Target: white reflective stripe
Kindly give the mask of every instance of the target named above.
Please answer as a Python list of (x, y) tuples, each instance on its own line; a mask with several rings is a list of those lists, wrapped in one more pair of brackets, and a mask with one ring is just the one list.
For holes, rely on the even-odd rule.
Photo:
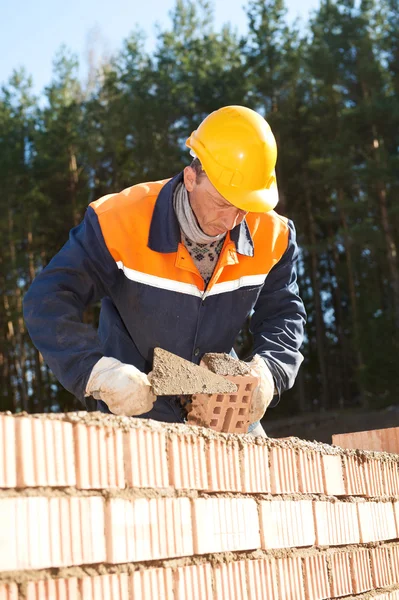
[(130, 280), (145, 284), (156, 288), (169, 290), (202, 298), (203, 294), (195, 285), (179, 282), (165, 278), (152, 275), (137, 271), (126, 267), (121, 261), (117, 261), (116, 263), (119, 269), (123, 270), (126, 277)]
[(260, 275), (256, 275), (244, 276), (239, 279), (227, 282), (219, 283), (215, 284), (210, 290), (211, 291), (205, 293), (204, 297), (206, 297), (218, 294), (234, 291), (247, 286), (259, 286), (263, 284), (268, 274), (262, 274)]

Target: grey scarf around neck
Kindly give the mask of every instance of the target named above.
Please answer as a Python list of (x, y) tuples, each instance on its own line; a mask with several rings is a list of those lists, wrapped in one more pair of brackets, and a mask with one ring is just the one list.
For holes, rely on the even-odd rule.
[(199, 244), (207, 244), (222, 239), (226, 234), (220, 234), (216, 236), (209, 236), (202, 231), (195, 216), (190, 203), (188, 193), (185, 187), (184, 183), (179, 183), (175, 190), (173, 198), (173, 206), (181, 229), (186, 236), (193, 242)]

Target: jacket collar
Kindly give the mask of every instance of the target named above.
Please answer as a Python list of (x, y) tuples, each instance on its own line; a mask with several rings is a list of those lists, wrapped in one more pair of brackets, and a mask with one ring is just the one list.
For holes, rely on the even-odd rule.
[[(183, 181), (183, 172), (181, 172), (166, 183), (162, 188), (156, 201), (150, 227), (148, 245), (151, 250), (162, 253), (172, 253), (177, 251), (181, 238), (180, 227), (173, 206), (173, 195), (177, 185)], [(245, 219), (241, 224), (236, 226), (230, 233), (230, 238), (235, 244), (237, 252), (242, 255), (249, 256), (254, 256), (254, 251), (253, 240)]]

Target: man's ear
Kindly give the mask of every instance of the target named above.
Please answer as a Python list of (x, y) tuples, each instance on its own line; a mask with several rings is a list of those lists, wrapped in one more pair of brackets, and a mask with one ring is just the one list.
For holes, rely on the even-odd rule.
[(186, 188), (188, 192), (192, 192), (194, 189), (196, 185), (196, 173), (194, 169), (189, 166), (188, 166), (184, 168), (184, 183)]

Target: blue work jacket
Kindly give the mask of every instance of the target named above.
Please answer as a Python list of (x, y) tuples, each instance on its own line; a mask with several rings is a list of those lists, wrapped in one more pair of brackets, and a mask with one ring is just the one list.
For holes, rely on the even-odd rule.
[[(112, 356), (147, 373), (152, 369), (154, 347), (161, 347), (197, 364), (206, 352), (230, 352), (237, 336), (249, 314), (254, 342), (253, 354), (260, 354), (266, 361), (273, 375), (277, 392), (272, 404), (276, 404), (281, 393), (292, 386), (302, 360), (300, 351), (306, 312), (298, 293), (296, 270), (298, 251), (293, 223), (274, 212), (263, 214), (250, 213), (243, 222), (228, 233), (212, 278), (207, 287), (181, 240), (181, 233), (173, 206), (173, 192), (184, 177), (182, 172), (173, 179), (136, 185), (117, 194), (110, 194), (90, 204), (82, 222), (70, 232), (69, 240), (35, 279), (24, 298), (24, 317), (32, 340), (59, 381), (89, 409), (95, 408), (94, 400), (84, 396), (91, 369), (102, 356)], [(152, 411), (143, 416), (165, 421), (182, 421), (183, 415), (177, 405), (158, 398)], [(82, 321), (85, 307), (100, 300), (101, 306), (98, 330)], [(109, 411), (104, 402), (97, 401), (97, 410)]]

